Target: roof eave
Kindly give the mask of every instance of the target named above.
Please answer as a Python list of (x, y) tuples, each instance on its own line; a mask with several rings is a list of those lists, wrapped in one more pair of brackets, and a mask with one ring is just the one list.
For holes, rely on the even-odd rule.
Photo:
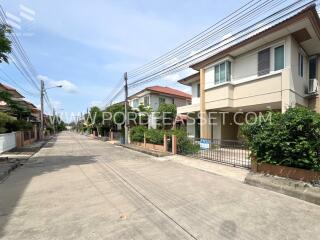
[(199, 72), (196, 73), (182, 79), (178, 80), (179, 83), (187, 86), (191, 86), (191, 83), (199, 80), (197, 80), (198, 76), (200, 78)]

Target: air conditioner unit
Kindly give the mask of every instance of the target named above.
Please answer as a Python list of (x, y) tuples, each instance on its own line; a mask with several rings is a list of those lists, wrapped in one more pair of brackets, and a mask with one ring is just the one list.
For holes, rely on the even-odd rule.
[(309, 84), (308, 93), (310, 94), (319, 92), (318, 91), (318, 83), (317, 79), (311, 79), (309, 80)]

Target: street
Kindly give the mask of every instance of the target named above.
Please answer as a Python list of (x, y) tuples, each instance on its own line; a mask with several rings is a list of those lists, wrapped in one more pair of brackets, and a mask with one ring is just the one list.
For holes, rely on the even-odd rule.
[(7, 180), (0, 185), (0, 239), (7, 239), (253, 239), (319, 239), (320, 233), (319, 223), (320, 215), (320, 207), (310, 203), (266, 190), (249, 186), (241, 182), (169, 161), (161, 160), (150, 156), (73, 133), (63, 132), (50, 141), (23, 166), (12, 173)]

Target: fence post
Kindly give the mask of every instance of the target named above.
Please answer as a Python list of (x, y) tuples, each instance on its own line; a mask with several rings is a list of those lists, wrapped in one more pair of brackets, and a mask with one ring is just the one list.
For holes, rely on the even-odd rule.
[(146, 148), (146, 137), (144, 132), (144, 146), (142, 147)]
[(128, 134), (128, 140), (127, 138), (128, 144), (131, 144), (131, 135), (129, 130), (127, 134)]
[(172, 154), (175, 154), (173, 155), (177, 154), (177, 139), (176, 135), (172, 135)]
[(114, 138), (113, 131), (110, 130), (110, 141), (113, 141)]
[(167, 152), (168, 148), (167, 143), (167, 138), (166, 134), (164, 134), (163, 139), (163, 151), (166, 152)]

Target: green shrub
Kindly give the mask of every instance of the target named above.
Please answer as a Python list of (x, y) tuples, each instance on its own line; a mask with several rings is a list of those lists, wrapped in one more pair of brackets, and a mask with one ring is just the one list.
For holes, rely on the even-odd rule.
[(136, 126), (130, 129), (130, 137), (131, 141), (136, 142), (143, 142), (144, 140), (144, 134), (147, 130), (148, 129), (144, 126)]
[(258, 161), (273, 164), (277, 164), (292, 167), (307, 169), (320, 170), (320, 159), (319, 155), (320, 149), (320, 115), (317, 113), (307, 108), (301, 107), (287, 109), (286, 113), (270, 112), (269, 119), (265, 116), (257, 121), (252, 120), (252, 121), (242, 126), (241, 131), (248, 143), (252, 157)]
[(8, 124), (13, 121), (14, 121), (14, 118), (7, 114), (3, 112), (0, 112), (0, 134), (3, 133), (5, 133), (9, 131), (7, 128), (7, 124)]
[(163, 144), (163, 137), (165, 133), (165, 131), (158, 129), (148, 129), (145, 133), (147, 143), (149, 143), (161, 145)]
[(188, 139), (187, 131), (184, 129), (175, 129), (171, 131), (171, 135), (173, 134), (177, 136), (177, 149), (178, 153), (185, 154), (190, 154), (197, 153), (200, 149), (200, 148), (199, 144), (194, 143), (189, 137)]
[(32, 130), (33, 126), (32, 123), (28, 122), (24, 120), (16, 120), (9, 122), (6, 124), (6, 129), (7, 127), (8, 131), (12, 132), (13, 131), (27, 131)]

